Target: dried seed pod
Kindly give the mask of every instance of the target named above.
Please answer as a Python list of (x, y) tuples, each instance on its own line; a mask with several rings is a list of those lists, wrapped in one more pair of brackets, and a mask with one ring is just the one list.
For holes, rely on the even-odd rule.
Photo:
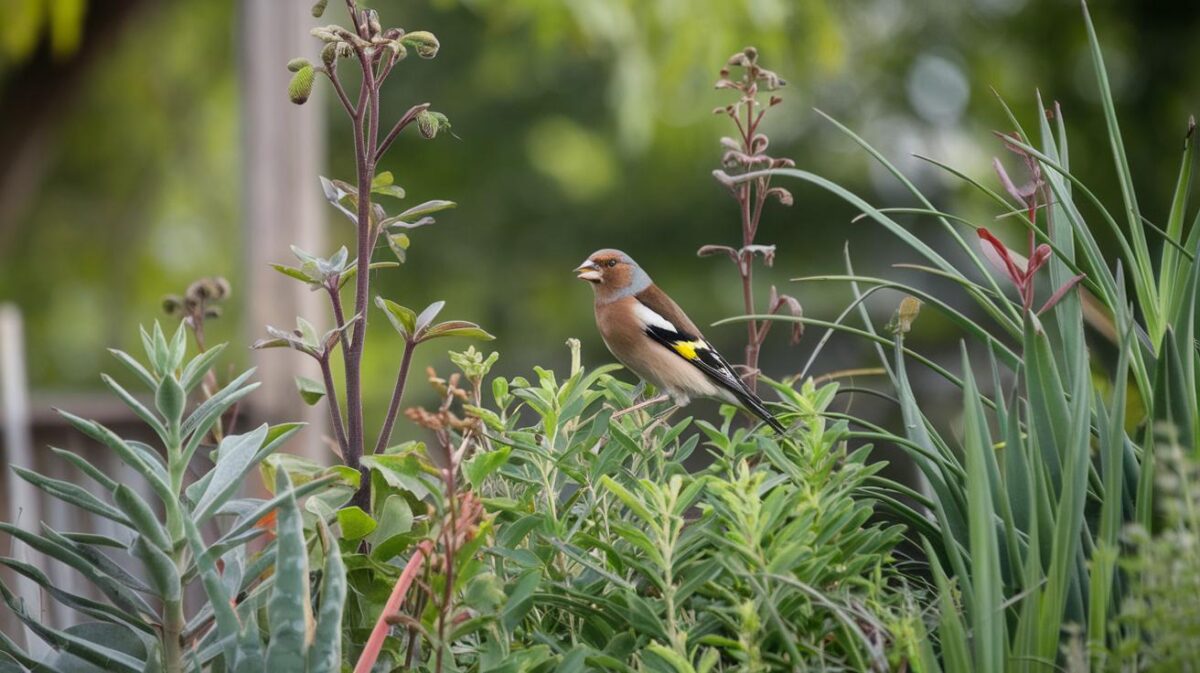
[(366, 22), (368, 29), (369, 37), (373, 37), (377, 36), (382, 32), (382, 28), (378, 13), (375, 9), (368, 9), (366, 16)]
[(175, 317), (182, 308), (182, 299), (176, 295), (168, 295), (163, 297), (162, 302), (162, 310), (169, 316)]

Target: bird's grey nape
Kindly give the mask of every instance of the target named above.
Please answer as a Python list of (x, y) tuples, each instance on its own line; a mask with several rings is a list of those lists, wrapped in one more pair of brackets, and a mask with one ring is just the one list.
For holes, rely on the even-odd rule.
[(603, 303), (610, 303), (628, 297), (636, 295), (649, 288), (652, 282), (649, 276), (639, 265), (626, 255), (624, 255), (624, 259), (632, 268), (632, 276), (628, 285), (620, 290), (609, 292), (607, 298)]

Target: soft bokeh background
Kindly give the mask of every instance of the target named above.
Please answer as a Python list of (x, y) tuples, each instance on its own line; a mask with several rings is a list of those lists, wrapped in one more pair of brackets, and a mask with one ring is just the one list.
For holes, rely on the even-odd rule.
[[(1061, 103), (1070, 133), (1072, 167), (1105, 198), (1115, 198), (1116, 187), (1078, 3), (1071, 0), (467, 0), (374, 2), (386, 24), (434, 31), (443, 44), (436, 61), (407, 60), (394, 73), (383, 107), (393, 115), (424, 99), (449, 116), (456, 136), (426, 141), (407, 131), (381, 169), (393, 171), (413, 202), (442, 197), (460, 203), (433, 227), (417, 230), (406, 266), (379, 274), (375, 291), (409, 306), (447, 299), (446, 317), (473, 319), (496, 335), (500, 374), (527, 373), (533, 364), (564, 367), (566, 337), (581, 336), (589, 364), (608, 360), (591, 322), (590, 291), (569, 273), (595, 247), (620, 247), (634, 255), (701, 325), (741, 312), (740, 287), (727, 260), (694, 256), (699, 245), (738, 240), (737, 205), (712, 179), (727, 121), (710, 113), (730, 97), (711, 85), (729, 53), (757, 44), (764, 63), (790, 81), (768, 124), (773, 153), (842, 183), (877, 204), (912, 205), (898, 184), (812, 109), (820, 108), (862, 134), (906, 170), (942, 206), (990, 223), (998, 210), (969, 198), (958, 182), (912, 156), (932, 156), (994, 186), (991, 157), (1005, 154), (990, 131), (1008, 127), (994, 88), (1029, 127), (1036, 118), (1035, 92)], [(113, 369), (105, 346), (135, 347), (136, 325), (160, 317), (159, 300), (199, 276), (225, 275), (239, 298), (247, 276), (241, 83), (256, 30), (243, 3), (221, 0), (14, 0), (0, 15), (0, 301), (18, 304), (26, 319), (30, 384), (43, 394), (97, 389), (101, 368)], [(1154, 221), (1165, 219), (1186, 120), (1200, 101), (1200, 4), (1127, 1), (1093, 3), (1144, 213)], [(909, 260), (871, 223), (850, 223), (855, 212), (824, 192), (796, 183), (794, 208), (769, 207), (758, 239), (779, 246), (776, 267), (758, 276), (762, 295), (772, 282), (799, 298), (809, 316), (830, 318), (848, 301), (843, 287), (788, 283), (793, 276), (840, 271), (847, 241), (859, 272), (927, 279), (888, 266)], [(374, 315), (366, 384), (375, 413), (385, 404), (399, 352), (385, 321)], [(353, 171), (348, 124), (330, 95), (309, 103), (325, 106), (325, 174), (350, 180)], [(210, 329), (213, 340), (231, 340), (243, 362), (264, 321), (246, 313), (240, 299)], [(778, 329), (764, 349), (764, 371), (777, 377), (797, 372), (818, 339), (814, 331), (792, 350)], [(825, 352), (815, 373), (862, 365), (864, 346), (838, 337)], [(923, 350), (953, 348), (953, 332), (930, 318), (913, 337)], [(744, 330), (732, 326), (709, 329), (710, 338), (737, 360)], [(349, 225), (331, 208), (323, 208), (331, 248), (350, 239)], [(449, 367), (440, 344), (424, 348), (416, 364)], [(914, 219), (914, 229), (944, 249), (940, 230)], [(335, 0), (325, 18), (310, 25), (342, 19), (344, 11)], [(294, 185), (295, 193), (319, 189), (315, 176)], [(874, 306), (884, 320), (895, 306), (895, 296)], [(281, 245), (269, 258), (287, 263), (291, 254)], [(320, 45), (314, 38), (303, 55), (314, 58)], [(410, 402), (426, 393), (418, 378)]]

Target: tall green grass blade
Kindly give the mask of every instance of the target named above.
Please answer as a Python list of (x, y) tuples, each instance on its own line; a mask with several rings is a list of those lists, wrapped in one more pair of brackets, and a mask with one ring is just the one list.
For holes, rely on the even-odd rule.
[(971, 617), (975, 664), (978, 670), (1002, 671), (1007, 649), (1003, 608), (1003, 584), (997, 540), (998, 520), (992, 493), (993, 476), (990, 468), (995, 462), (992, 444), (970, 361), (964, 343), (962, 350), (965, 383), (964, 450), (966, 455), (968, 515), (970, 525), (969, 542), (974, 600), (968, 607)]
[(942, 658), (948, 671), (971, 671), (976, 669), (972, 662), (968, 647), (969, 640), (966, 628), (954, 599), (954, 593), (949, 580), (940, 563), (933, 546), (926, 540), (924, 545), (936, 586), (939, 606), (939, 638)]
[(1133, 249), (1134, 277), (1143, 279), (1140, 283), (1135, 282), (1135, 287), (1143, 286), (1139, 292), (1139, 300), (1151, 338), (1157, 349), (1165, 326), (1160, 313), (1156, 290), (1152, 280), (1153, 269), (1126, 154), (1116, 114), (1115, 107), (1099, 41), (1085, 1), (1082, 6), (1091, 53), (1114, 161), (1120, 186)]
[(1025, 327), (1026, 369), (1026, 388), (1031, 416), (1029, 421), (1036, 429), (1041, 440), (1041, 456), (1047, 468), (1047, 475), (1050, 480), (1051, 494), (1058, 497), (1063, 462), (1059, 453), (1065, 446), (1072, 422), (1063, 387), (1048, 339), (1031, 318), (1027, 318)]
[[(1062, 450), (1061, 488), (1056, 508), (1049, 569), (1044, 599), (1040, 609), (1035, 655), (1052, 661), (1057, 655), (1069, 596), (1079, 579), (1075, 572), (1081, 532), (1084, 526), (1084, 506), (1087, 495), (1087, 481), (1090, 462), (1089, 448), (1090, 436), (1089, 389), (1092, 382), (1087, 374), (1087, 355), (1081, 351), (1070, 365), (1075, 368), (1075, 382), (1070, 392), (1069, 408), (1059, 408), (1053, 414), (1053, 423), (1065, 432), (1053, 434), (1055, 446), (1043, 449), (1043, 456)], [(1036, 333), (1031, 323), (1027, 323), (1027, 343), (1037, 340), (1039, 351), (1048, 352), (1044, 334)], [(1052, 392), (1056, 388), (1062, 401), (1061, 387), (1043, 377), (1042, 382), (1052, 384), (1040, 394), (1048, 403)], [(1035, 378), (1029, 378), (1030, 400), (1034, 398)], [(1052, 368), (1052, 362), (1041, 364)]]
[[(1162, 300), (1161, 311), (1166, 321), (1174, 322), (1180, 310), (1184, 308), (1183, 302), (1187, 294), (1185, 286), (1188, 275), (1187, 268), (1188, 261), (1173, 245), (1164, 245), (1159, 280), (1160, 299)], [(1192, 180), (1191, 175), (1194, 162), (1195, 148), (1193, 137), (1195, 130), (1195, 120), (1191, 117), (1184, 140), (1181, 163), (1167, 223), (1166, 236), (1169, 241), (1183, 244), (1183, 228), (1186, 215)], [(1180, 273), (1181, 261), (1185, 263), (1184, 272)]]
[(1125, 477), (1123, 461), (1126, 437), (1124, 428), (1131, 343), (1131, 324), (1122, 327), (1121, 349), (1114, 377), (1112, 399), (1107, 411), (1100, 399), (1096, 400), (1097, 422), (1100, 429), (1100, 459), (1104, 490), (1100, 503), (1099, 532), (1095, 550), (1092, 555), (1089, 593), (1088, 640), (1088, 651), (1093, 670), (1103, 670), (1107, 651), (1106, 644), (1109, 616), (1115, 612), (1116, 601), (1113, 594), (1116, 563), (1119, 554), (1118, 537), (1125, 503), (1124, 490)]

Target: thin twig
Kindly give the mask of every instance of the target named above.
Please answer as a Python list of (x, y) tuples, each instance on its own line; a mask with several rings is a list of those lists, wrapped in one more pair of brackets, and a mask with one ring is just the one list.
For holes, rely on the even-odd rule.
[(377, 454), (382, 452), (390, 440), (394, 424), (406, 385), (412, 358), (416, 343), (408, 339), (406, 344), (385, 420), (376, 443), (373, 453)]
[(350, 101), (337, 74), (335, 63), (327, 68), (326, 75), (330, 80), (337, 95), (344, 108), (350, 117), (354, 120), (358, 120), (360, 112)]
[(386, 152), (399, 133), (416, 118), (419, 113), (428, 109), (431, 104), (426, 102), (411, 107), (397, 122), (380, 143), (374, 154), (374, 159), (377, 163)]
[(344, 457), (348, 449), (348, 443), (344, 427), (329, 360), (329, 356), (327, 352), (319, 361), (326, 393), (326, 401), (329, 408), (331, 424), (341, 453)]

